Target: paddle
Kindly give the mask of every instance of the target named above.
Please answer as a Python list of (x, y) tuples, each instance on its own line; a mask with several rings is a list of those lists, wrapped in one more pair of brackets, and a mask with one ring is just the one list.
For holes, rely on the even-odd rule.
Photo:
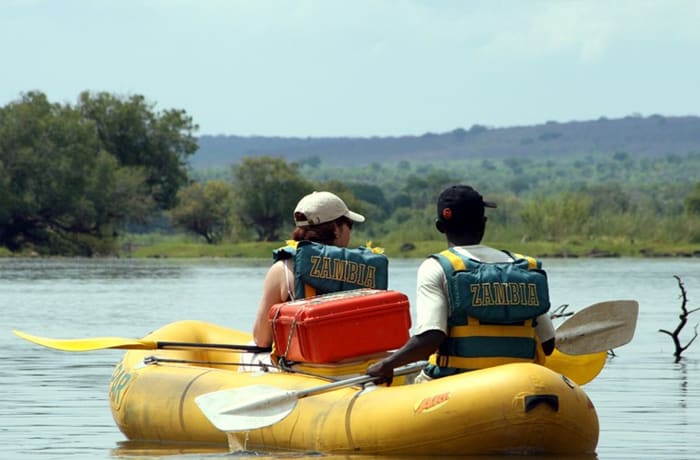
[(42, 346), (63, 351), (74, 352), (82, 352), (107, 349), (151, 350), (160, 349), (174, 349), (207, 348), (237, 350), (247, 352), (259, 353), (262, 352), (269, 352), (272, 348), (247, 345), (203, 343), (163, 341), (142, 340), (129, 338), (109, 337), (74, 339), (57, 339), (40, 337), (31, 335), (18, 330), (13, 330), (13, 333), (19, 337)]
[(581, 386), (586, 384), (593, 380), (602, 370), (607, 360), (607, 351), (602, 351), (595, 353), (575, 356), (566, 354), (556, 349), (551, 355), (546, 357), (544, 366), (556, 372), (565, 376)]
[[(634, 332), (638, 307), (636, 301), (617, 300), (598, 303), (579, 311), (560, 326), (557, 330), (556, 347), (570, 355), (585, 354), (608, 350), (625, 344), (631, 340)], [(157, 341), (130, 338), (106, 337), (75, 339), (57, 339), (34, 336), (15, 329), (14, 334), (26, 340), (46, 347), (69, 352), (82, 352), (106, 349), (125, 349), (148, 350), (162, 349), (215, 348), (236, 350), (257, 353), (270, 351), (270, 348), (245, 345), (183, 342)]]
[(638, 313), (638, 302), (631, 300), (616, 300), (597, 303), (576, 313), (557, 328), (556, 333), (556, 349), (568, 355), (585, 355), (610, 350), (628, 343), (634, 335)]
[[(624, 345), (632, 339), (636, 325), (638, 310), (638, 302), (629, 300), (618, 300), (597, 303), (578, 312), (562, 324), (556, 331), (557, 348), (546, 360), (544, 365), (550, 369), (566, 376), (579, 385), (589, 383), (601, 372), (607, 359), (607, 350)], [(256, 385), (204, 394), (194, 400), (213, 425), (223, 431), (246, 431), (271, 425), (285, 418), (295, 407), (298, 400), (305, 397), (372, 381), (372, 377), (366, 375), (308, 389), (293, 391), (262, 385)], [(406, 367), (412, 370), (424, 364), (417, 363)], [(404, 368), (395, 370), (395, 375), (400, 375)]]
[[(376, 381), (378, 377), (363, 375), (301, 390), (289, 390), (267, 385), (255, 385), (207, 393), (194, 398), (196, 403), (204, 414), (216, 428), (224, 432), (245, 431), (262, 428), (278, 422), (288, 416), (296, 406), (299, 399), (339, 389)], [(393, 370), (395, 376), (405, 375), (418, 371), (428, 363), (424, 361), (410, 364)]]
[(568, 377), (579, 385), (584, 385), (590, 382), (602, 371), (607, 359), (607, 351), (625, 344), (631, 340), (635, 331), (638, 312), (638, 302), (629, 300), (618, 300), (597, 303), (579, 311), (561, 325), (556, 331), (556, 348), (550, 356), (546, 357), (545, 366), (552, 370)]

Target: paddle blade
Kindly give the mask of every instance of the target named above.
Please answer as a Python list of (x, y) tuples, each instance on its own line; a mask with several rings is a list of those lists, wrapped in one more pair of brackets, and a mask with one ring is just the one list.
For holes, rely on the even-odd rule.
[(194, 400), (200, 409), (216, 428), (225, 432), (246, 431), (262, 428), (277, 423), (289, 415), (296, 406), (298, 396), (295, 392), (265, 385), (254, 385), (243, 387), (207, 393), (199, 396)]
[[(246, 431), (265, 427), (274, 424), (288, 416), (295, 407), (299, 399), (340, 389), (364, 384), (378, 379), (369, 375), (360, 375), (313, 387), (297, 390), (286, 390), (271, 386), (263, 385), (255, 385), (203, 394), (197, 397), (195, 401), (205, 415), (217, 429), (225, 432)], [(394, 376), (408, 375), (427, 365), (427, 361), (420, 361), (403, 366), (394, 370)]]
[(112, 337), (73, 339), (57, 339), (34, 336), (18, 330), (12, 330), (15, 335), (25, 340), (45, 347), (63, 351), (74, 352), (84, 352), (105, 349), (157, 349), (157, 344), (153, 342), (132, 339)]
[(556, 372), (564, 375), (579, 385), (585, 385), (591, 381), (602, 371), (607, 359), (607, 351), (603, 351), (598, 353), (574, 356), (563, 353), (559, 350), (555, 349), (552, 355), (546, 357), (545, 366), (550, 369)]
[(597, 303), (578, 312), (562, 324), (556, 331), (556, 348), (570, 355), (582, 355), (601, 352), (613, 349), (629, 343), (632, 339), (635, 331), (638, 313), (638, 302), (631, 300), (616, 300)]

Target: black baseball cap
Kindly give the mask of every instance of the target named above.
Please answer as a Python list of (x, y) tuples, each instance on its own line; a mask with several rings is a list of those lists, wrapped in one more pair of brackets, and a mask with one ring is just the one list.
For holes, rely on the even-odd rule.
[(458, 225), (484, 216), (484, 211), (485, 207), (496, 208), (496, 204), (492, 202), (484, 201), (482, 195), (469, 185), (455, 185), (447, 188), (440, 195), (437, 202), (437, 220), (445, 224), (452, 225)]

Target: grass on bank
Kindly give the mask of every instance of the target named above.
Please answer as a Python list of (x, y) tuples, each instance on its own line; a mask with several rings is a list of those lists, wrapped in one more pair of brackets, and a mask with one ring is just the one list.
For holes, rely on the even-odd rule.
[[(493, 247), (537, 257), (700, 257), (700, 244), (632, 240), (622, 237), (618, 238), (602, 237), (595, 239), (582, 241), (575, 239), (560, 241), (526, 241), (504, 238), (491, 240), (487, 238), (483, 243)], [(157, 233), (149, 234), (130, 234), (122, 236), (118, 243), (116, 256), (138, 258), (242, 258), (271, 260), (272, 251), (284, 245), (284, 241), (270, 242), (227, 242), (213, 245), (204, 243), (200, 238), (183, 234), (168, 235)], [(374, 247), (383, 247), (386, 255), (392, 258), (421, 258), (446, 249), (445, 239), (413, 240), (398, 237), (373, 242)], [(14, 253), (0, 246), (0, 257), (30, 257), (39, 255), (34, 251), (30, 250)], [(359, 236), (350, 243), (354, 247), (366, 241)]]
[[(576, 240), (558, 242), (538, 241), (483, 241), (487, 245), (537, 257), (700, 257), (700, 245), (676, 244), (664, 242), (653, 242), (631, 241), (626, 238), (601, 238), (584, 242)], [(128, 235), (121, 240), (119, 256), (139, 258), (195, 258), (206, 257), (271, 259), (272, 251), (283, 245), (284, 241), (272, 242), (248, 242), (207, 244), (194, 237), (182, 235), (145, 234), (147, 235)], [(387, 256), (397, 258), (423, 258), (446, 248), (445, 240), (409, 241), (390, 240), (374, 242), (374, 246), (383, 247)], [(357, 241), (353, 240), (354, 245), (363, 244)]]

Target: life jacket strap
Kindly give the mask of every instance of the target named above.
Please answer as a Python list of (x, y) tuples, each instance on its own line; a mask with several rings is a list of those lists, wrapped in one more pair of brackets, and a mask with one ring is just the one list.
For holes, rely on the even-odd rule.
[(525, 321), (521, 324), (514, 325), (502, 324), (483, 324), (476, 318), (468, 317), (469, 324), (450, 327), (449, 337), (456, 340), (465, 339), (495, 338), (509, 340), (527, 339), (532, 341), (535, 347), (533, 356), (461, 356), (449, 354), (438, 353), (431, 357), (430, 362), (439, 366), (468, 370), (479, 369), (514, 362), (540, 362), (542, 358), (541, 348), (532, 319)]
[(524, 363), (532, 363), (534, 359), (509, 357), (468, 357), (446, 356), (439, 355), (437, 358), (436, 362), (438, 366), (448, 368), (455, 368), (467, 370), (472, 370), (485, 368), (503, 364), (523, 362)]
[(482, 337), (508, 337), (529, 338), (536, 339), (536, 334), (535, 330), (532, 324), (532, 320), (528, 320), (522, 325), (488, 324), (479, 324), (475, 318), (469, 318), (470, 324), (459, 326), (454, 326), (450, 328), (450, 337), (456, 338), (477, 336)]

